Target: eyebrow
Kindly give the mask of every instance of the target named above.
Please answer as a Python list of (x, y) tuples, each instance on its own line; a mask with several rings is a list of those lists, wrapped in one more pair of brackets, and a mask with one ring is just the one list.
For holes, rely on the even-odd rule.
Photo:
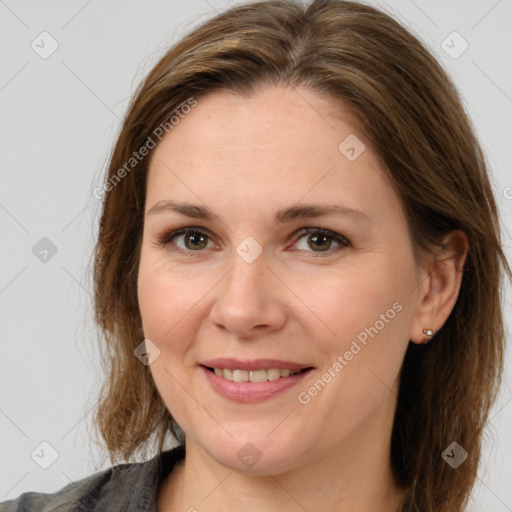
[[(365, 213), (359, 210), (340, 205), (320, 204), (304, 204), (304, 205), (288, 207), (277, 211), (274, 220), (275, 223), (285, 223), (304, 218), (313, 218), (325, 216), (350, 216), (357, 220), (368, 221), (371, 219)], [(151, 215), (164, 212), (175, 212), (187, 217), (212, 221), (220, 221), (220, 217), (207, 207), (188, 203), (177, 202), (170, 200), (160, 200), (148, 210), (147, 215)]]

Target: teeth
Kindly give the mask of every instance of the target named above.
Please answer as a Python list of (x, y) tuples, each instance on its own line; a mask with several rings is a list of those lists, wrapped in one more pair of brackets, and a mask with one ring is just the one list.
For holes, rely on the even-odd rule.
[(260, 382), (273, 381), (283, 377), (288, 377), (300, 373), (300, 370), (280, 369), (264, 369), (248, 371), (246, 370), (235, 370), (214, 368), (214, 373), (219, 376), (231, 381), (238, 382)]
[(233, 373), (232, 377), (234, 382), (244, 382), (249, 380), (249, 371), (245, 370), (234, 370)]
[(271, 381), (279, 379), (281, 375), (281, 370), (277, 369), (270, 369), (266, 371), (267, 373), (267, 380)]
[(249, 381), (252, 382), (266, 382), (267, 380), (267, 371), (265, 370), (257, 370), (253, 371), (249, 371)]

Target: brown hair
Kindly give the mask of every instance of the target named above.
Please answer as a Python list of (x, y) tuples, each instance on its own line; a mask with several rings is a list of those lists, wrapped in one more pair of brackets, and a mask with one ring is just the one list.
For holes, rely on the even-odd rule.
[[(365, 135), (379, 155), (402, 202), (417, 256), (428, 253), (446, 232), (459, 228), (467, 234), (470, 245), (458, 300), (449, 318), (428, 346), (409, 343), (402, 370), (399, 396), (392, 437), (391, 462), (396, 481), (410, 490), (406, 504), (411, 511), (462, 512), (476, 478), (484, 427), (501, 381), (505, 340), (500, 296), (503, 271), (511, 272), (500, 242), (499, 219), (483, 155), (458, 94), (447, 74), (417, 38), (384, 12), (358, 3), (338, 0), (314, 0), (308, 7), (286, 0), (252, 2), (229, 9), (202, 24), (170, 49), (143, 80), (131, 103), (110, 160), (107, 179), (112, 184), (104, 198), (94, 261), (95, 315), (103, 334), (103, 358), (108, 376), (101, 389), (101, 398), (94, 420), (113, 462), (142, 453), (149, 447), (161, 451), (168, 432), (184, 440), (157, 391), (149, 369), (134, 356), (134, 350), (142, 341), (137, 295), (137, 279), (143, 223), (146, 177), (150, 158), (142, 159), (114, 183), (113, 179), (159, 125), (165, 124), (179, 105), (213, 91), (226, 89), (248, 97), (263, 85), (303, 86), (345, 107), (360, 122)], [(470, 454), (467, 460), (455, 471), (441, 457), (442, 451), (455, 440)]]

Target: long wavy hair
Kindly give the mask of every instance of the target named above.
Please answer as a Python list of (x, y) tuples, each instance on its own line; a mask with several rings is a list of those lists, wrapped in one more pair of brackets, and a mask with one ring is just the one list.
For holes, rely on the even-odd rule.
[[(248, 2), (229, 9), (202, 23), (168, 50), (140, 84), (130, 104), (110, 159), (104, 188), (98, 238), (94, 253), (95, 319), (101, 330), (101, 352), (106, 378), (100, 390), (93, 424), (113, 463), (162, 451), (166, 439), (183, 444), (183, 434), (166, 408), (156, 388), (149, 369), (134, 356), (134, 350), (143, 340), (137, 294), (137, 284), (149, 157), (130, 160), (150, 138), (161, 125), (170, 130), (169, 120), (177, 108), (212, 91), (227, 90), (248, 97), (263, 85), (303, 86), (345, 108), (361, 123), (365, 135), (379, 155), (404, 208), (418, 263), (450, 230), (461, 229), (468, 235), (470, 245), (458, 299), (449, 318), (428, 346), (410, 343), (403, 363), (397, 409), (392, 433), (390, 458), (397, 483), (408, 488), (407, 511), (462, 512), (475, 482), (486, 422), (501, 383), (505, 340), (502, 312), (502, 278), (512, 273), (501, 247), (499, 217), (483, 153), (455, 86), (443, 68), (416, 37), (383, 11), (353, 1), (315, 0), (305, 6), (290, 0)], [(440, 455), (455, 440), (470, 454), (467, 460), (454, 471)]]

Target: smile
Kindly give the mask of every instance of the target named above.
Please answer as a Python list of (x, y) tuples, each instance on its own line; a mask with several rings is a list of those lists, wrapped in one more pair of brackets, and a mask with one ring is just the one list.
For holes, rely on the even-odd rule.
[(205, 376), (211, 390), (228, 400), (240, 403), (253, 403), (265, 401), (296, 385), (313, 371), (312, 367), (300, 369), (275, 368), (250, 370), (240, 369), (230, 369), (215, 367), (208, 367), (201, 364), (200, 368)]

